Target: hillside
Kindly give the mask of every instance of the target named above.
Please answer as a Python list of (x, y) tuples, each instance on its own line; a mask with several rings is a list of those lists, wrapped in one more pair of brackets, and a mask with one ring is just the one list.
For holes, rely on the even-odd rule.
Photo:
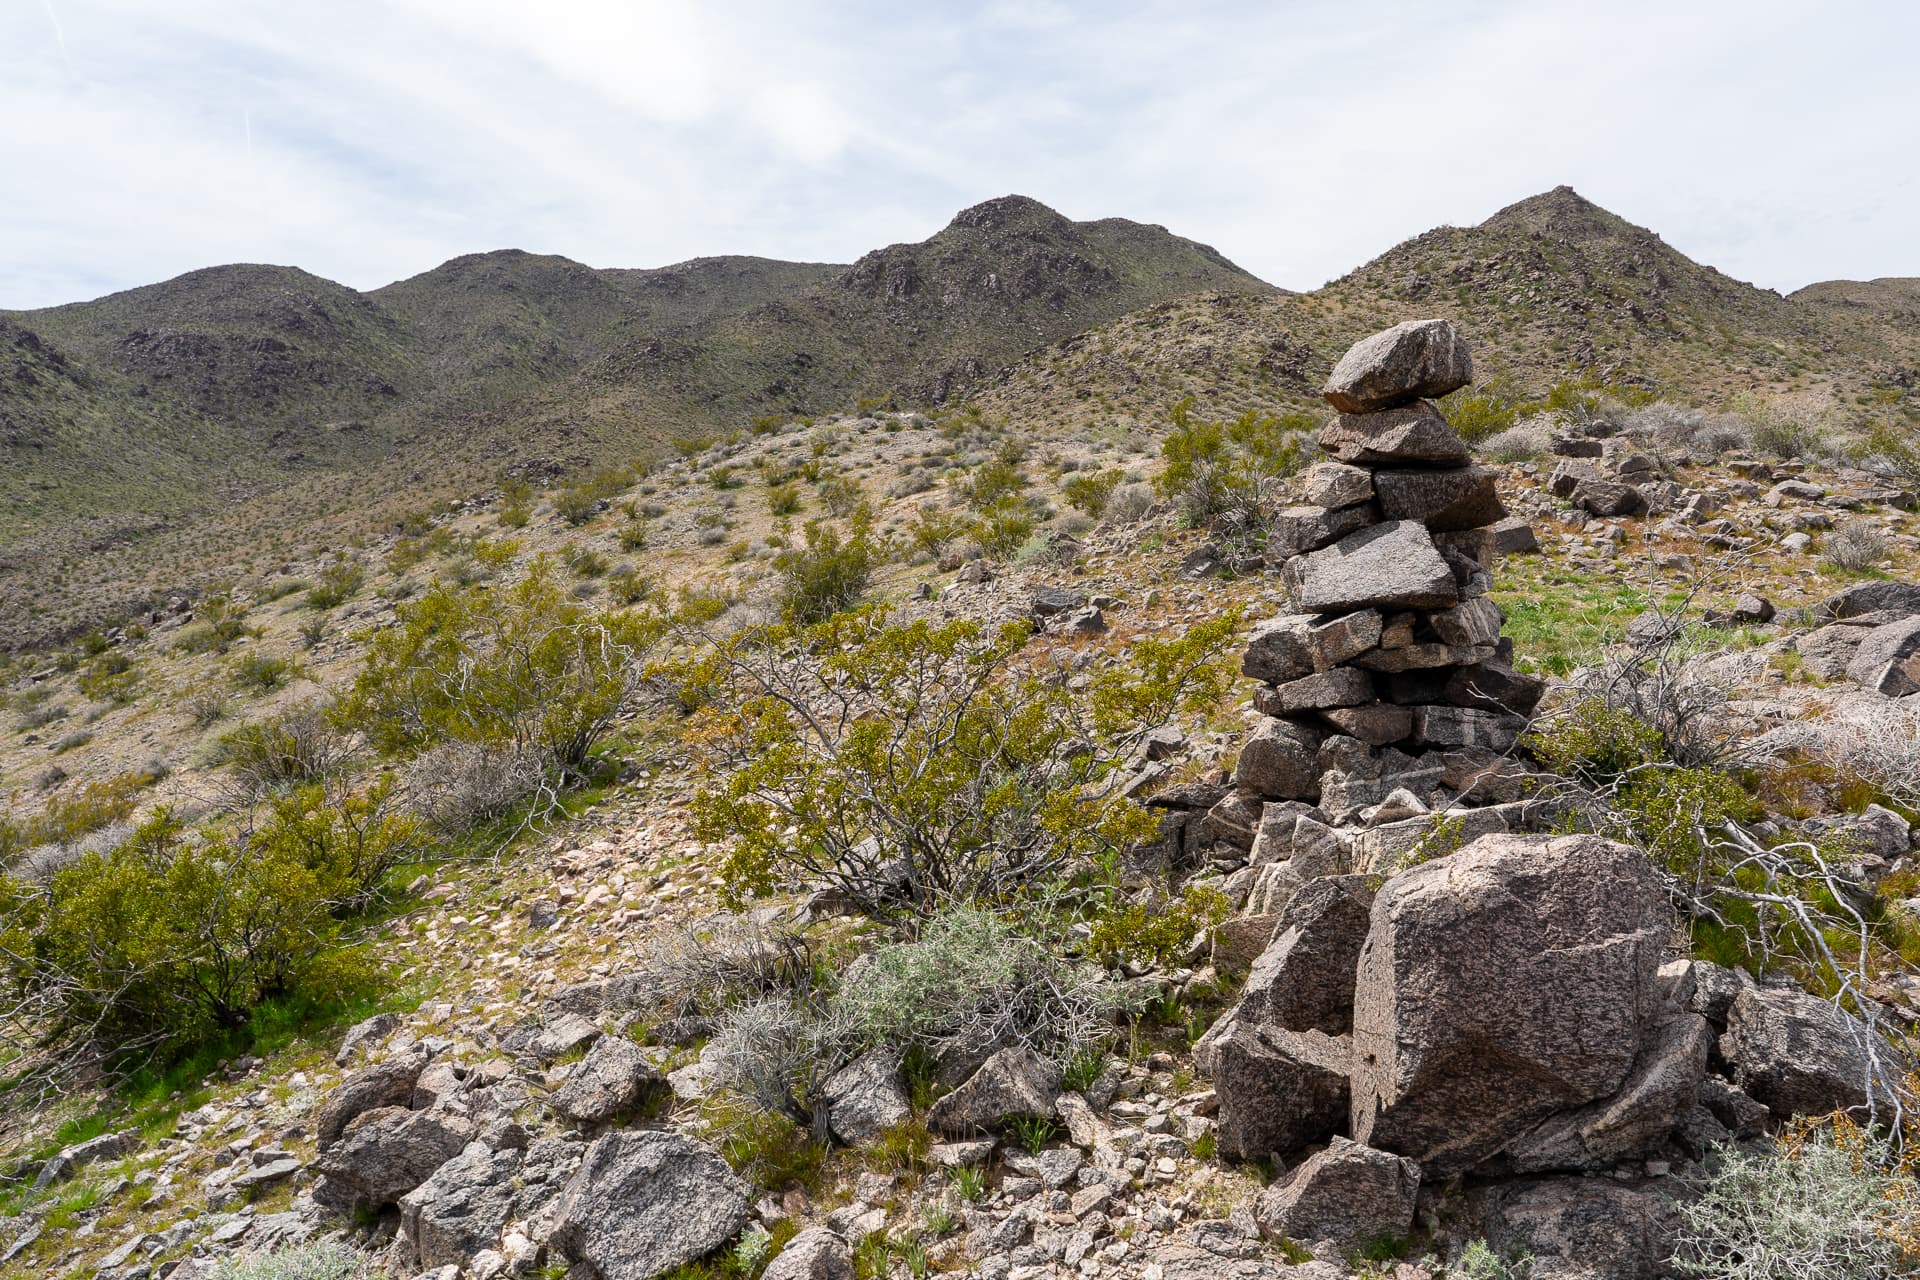
[[(443, 499), (474, 493), (514, 468), (547, 475), (632, 459), (672, 440), (739, 428), (757, 414), (832, 411), (865, 394), (937, 403), (1027, 349), (1195, 288), (1270, 289), (1208, 248), (1121, 218), (1077, 224), (1032, 200), (1009, 196), (968, 209), (928, 241), (879, 249), (849, 267), (718, 256), (656, 269), (596, 269), (559, 257), (508, 251), (471, 255), (365, 294), (288, 267), (215, 267), (86, 303), (0, 316), (17, 371), (0, 386), (0, 595), (14, 644), (241, 564), (237, 550), (282, 554), (295, 530), (313, 545), (367, 531)], [(27, 583), (60, 581), (60, 598), (30, 600)]]
[(1032, 354), (1002, 373), (979, 398), (992, 411), (1013, 414), (1089, 414), (1119, 423), (1157, 419), (1184, 394), (1218, 411), (1305, 406), (1318, 389), (1311, 374), (1366, 332), (1412, 317), (1443, 316), (1475, 333), (1478, 371), (1533, 396), (1570, 377), (1638, 387), (1690, 404), (1721, 408), (1743, 399), (1800, 396), (1839, 413), (1844, 425), (1863, 425), (1861, 397), (1884, 408), (1886, 389), (1910, 386), (1920, 348), (1911, 281), (1818, 284), (1789, 298), (1737, 281), (1680, 253), (1657, 236), (1561, 187), (1507, 207), (1474, 227), (1440, 227), (1399, 245), (1313, 293), (1262, 298), (1201, 297), (1165, 304)]

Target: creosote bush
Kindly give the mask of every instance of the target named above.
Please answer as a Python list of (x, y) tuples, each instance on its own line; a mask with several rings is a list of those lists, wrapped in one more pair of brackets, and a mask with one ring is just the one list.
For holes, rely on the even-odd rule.
[(59, 1057), (70, 1044), (112, 1055), (192, 1045), (211, 1034), (240, 1027), (263, 1002), (294, 997), (324, 1004), (365, 981), (356, 953), (343, 949), (345, 921), (377, 895), (386, 872), (422, 849), (420, 826), (396, 809), (389, 784), (358, 792), (308, 785), (274, 800), (257, 823), (245, 818), (194, 836), (172, 810), (162, 808), (111, 851), (85, 855), (40, 881), (9, 876), (0, 882), (0, 979), (15, 1007), (33, 1013), (14, 1025), (33, 1029), (31, 1042), (9, 1046), (31, 1059), (40, 1053)]
[(856, 604), (865, 591), (882, 553), (872, 532), (870, 517), (857, 514), (845, 536), (833, 524), (812, 520), (804, 526), (804, 545), (783, 550), (773, 560), (780, 581), (779, 606), (783, 617), (793, 624), (815, 624)]
[(748, 628), (673, 671), (687, 704), (700, 707), (690, 733), (710, 774), (692, 806), (700, 838), (731, 843), (724, 874), (734, 895), (768, 892), (795, 878), (834, 887), (863, 913), (881, 919), (924, 916), (950, 902), (1000, 902), (1034, 884), (1089, 874), (1156, 829), (1152, 816), (1119, 793), (1118, 764), (1141, 736), (1177, 713), (1217, 703), (1230, 679), (1221, 659), (1236, 622), (1231, 616), (1210, 620), (1169, 641), (1137, 637), (1082, 683), (1027, 649), (1031, 633), (1023, 623), (990, 630), (973, 621), (894, 623), (883, 609), (868, 608), (809, 626)]
[(1318, 423), (1311, 415), (1297, 413), (1276, 417), (1260, 415), (1250, 410), (1231, 422), (1195, 419), (1191, 396), (1175, 405), (1170, 414), (1170, 428), (1162, 443), (1163, 468), (1154, 481), (1158, 492), (1175, 502), (1191, 524), (1210, 527), (1225, 526), (1228, 532), (1249, 533), (1258, 528), (1282, 478), (1296, 470), (1305, 457), (1307, 435)]
[(596, 612), (571, 599), (544, 558), (520, 582), (499, 589), (438, 585), (397, 609), (397, 624), (370, 637), (364, 669), (333, 709), (334, 723), (364, 732), (380, 750), (411, 754), (446, 741), (535, 750), (569, 774), (584, 771), (592, 748), (641, 693), (641, 660), (660, 634), (659, 620), (623, 612)]

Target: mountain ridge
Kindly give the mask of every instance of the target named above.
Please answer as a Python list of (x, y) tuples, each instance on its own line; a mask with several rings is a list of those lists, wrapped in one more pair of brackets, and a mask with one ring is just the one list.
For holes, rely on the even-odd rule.
[[(832, 413), (859, 401), (935, 408), (969, 398), (985, 412), (1150, 427), (1186, 394), (1210, 412), (1312, 408), (1317, 378), (1354, 337), (1405, 318), (1442, 314), (1471, 333), (1484, 375), (1537, 389), (1569, 376), (1637, 383), (1704, 403), (1809, 390), (1839, 403), (1913, 384), (1920, 361), (1920, 288), (1906, 278), (1816, 284), (1788, 298), (1733, 280), (1563, 186), (1510, 204), (1473, 227), (1439, 227), (1396, 245), (1314, 292), (1292, 293), (1252, 276), (1214, 248), (1123, 217), (1076, 222), (1034, 198), (1009, 194), (966, 207), (926, 240), (881, 246), (844, 265), (719, 254), (655, 268), (603, 268), (515, 249), (469, 254), (364, 293), (293, 267), (235, 263), (61, 307), (1, 313), (0, 429), (0, 592), (69, 575), (73, 593), (95, 600), (113, 583), (123, 604), (213, 567), (217, 544), (234, 560), (390, 523), (433, 501), (478, 493), (508, 470), (550, 476), (631, 459), (681, 439), (744, 429), (754, 418)], [(79, 625), (62, 600), (0, 618), (32, 636)]]

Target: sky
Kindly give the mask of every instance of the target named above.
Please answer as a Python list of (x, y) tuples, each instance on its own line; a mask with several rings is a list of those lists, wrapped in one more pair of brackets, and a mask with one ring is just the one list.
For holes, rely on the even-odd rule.
[(1820, 279), (1920, 274), (1920, 80), (1911, 74), (1920, 10), (1911, 0), (1741, 0), (1209, 2), (679, 0), (0, 0), (0, 309), (75, 301), (232, 260), (292, 264), (362, 289), (412, 275), (462, 253), (516, 246), (604, 266), (647, 267), (723, 252), (844, 263), (877, 246), (929, 237), (964, 206), (1017, 191), (1080, 219), (1127, 216), (1204, 242), (1276, 285), (1309, 290), (1436, 224), (1474, 224), (1507, 204), (1563, 183), (1732, 276), (1785, 292)]

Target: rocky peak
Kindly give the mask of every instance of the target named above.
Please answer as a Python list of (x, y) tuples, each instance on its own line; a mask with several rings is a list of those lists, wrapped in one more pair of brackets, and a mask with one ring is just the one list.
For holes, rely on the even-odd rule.
[(1073, 226), (1072, 221), (1050, 207), (1029, 197), (1017, 194), (1011, 194), (982, 202), (962, 210), (950, 221), (949, 229), (973, 229), (990, 232), (1013, 230), (1052, 229), (1065, 230)]

